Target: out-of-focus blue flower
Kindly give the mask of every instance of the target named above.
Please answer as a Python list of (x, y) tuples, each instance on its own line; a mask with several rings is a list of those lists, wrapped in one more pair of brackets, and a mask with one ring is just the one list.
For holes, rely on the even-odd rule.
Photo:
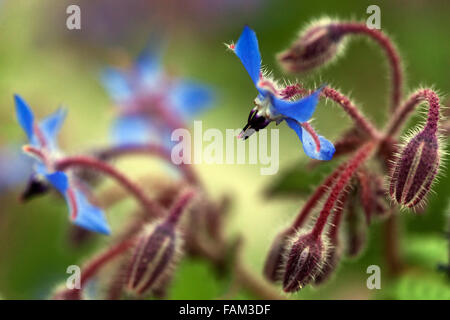
[(246, 25), (237, 43), (228, 46), (239, 58), (250, 76), (259, 94), (255, 100), (255, 106), (250, 113), (247, 124), (241, 133), (240, 137), (248, 138), (254, 132), (264, 128), (271, 122), (274, 121), (278, 124), (284, 120), (297, 134), (302, 142), (305, 153), (310, 157), (314, 159), (327, 160), (331, 159), (335, 151), (333, 144), (321, 136), (317, 135), (308, 122), (314, 112), (319, 99), (320, 89), (308, 96), (297, 101), (293, 101), (284, 99), (276, 83), (265, 77), (261, 70), (261, 57), (259, 49), (258, 42), (255, 32)]
[(18, 151), (16, 147), (8, 145), (0, 147), (0, 193), (6, 192), (22, 185), (26, 182), (31, 173), (32, 166), (30, 159)]
[(201, 112), (212, 106), (213, 92), (211, 88), (203, 84), (190, 80), (179, 78), (175, 78), (166, 73), (162, 66), (160, 50), (148, 45), (137, 58), (130, 69), (124, 70), (113, 68), (108, 68), (103, 71), (101, 79), (104, 86), (119, 108), (119, 115), (112, 127), (112, 136), (115, 143), (120, 144), (133, 143), (160, 142), (167, 145), (170, 141), (170, 134), (173, 129), (184, 127), (186, 122), (191, 120)]
[(54, 169), (56, 161), (61, 155), (57, 145), (57, 136), (67, 113), (61, 108), (38, 123), (36, 122), (32, 111), (26, 103), (19, 95), (15, 95), (16, 114), (19, 123), (27, 135), (30, 144), (23, 147), (24, 151), (35, 159), (34, 168), (33, 181), (39, 180), (47, 182), (61, 193), (65, 198), (69, 208), (70, 218), (72, 222), (84, 228), (100, 233), (109, 234), (110, 230), (104, 214), (102, 210), (92, 205), (88, 200), (85, 187), (76, 177), (67, 172), (57, 171)]

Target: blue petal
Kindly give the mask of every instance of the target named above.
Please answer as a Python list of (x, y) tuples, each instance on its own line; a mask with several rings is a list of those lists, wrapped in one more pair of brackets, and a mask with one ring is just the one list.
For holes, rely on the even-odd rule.
[(120, 71), (116, 69), (112, 68), (107, 68), (102, 72), (101, 76), (101, 80), (103, 85), (110, 95), (116, 102), (121, 103), (129, 99), (132, 95), (132, 91), (130, 85), (126, 76)]
[(16, 108), (16, 114), (18, 121), (20, 125), (26, 133), (29, 140), (32, 141), (33, 137), (33, 132), (34, 116), (32, 111), (25, 101), (18, 95), (14, 95), (14, 96)]
[(322, 136), (319, 135), (320, 146), (320, 150), (317, 152), (317, 146), (314, 140), (310, 134), (305, 130), (303, 128), (298, 122), (292, 119), (285, 119), (291, 129), (293, 129), (297, 134), (302, 142), (303, 148), (306, 155), (313, 159), (322, 160), (331, 160), (334, 154), (335, 150), (334, 145), (329, 141)]
[(45, 118), (40, 122), (40, 128), (45, 138), (49, 144), (50, 149), (56, 149), (57, 145), (57, 136), (64, 121), (67, 113), (65, 109), (59, 108), (56, 112)]
[(58, 171), (53, 173), (45, 175), (46, 179), (50, 182), (51, 185), (57, 189), (60, 193), (64, 195), (68, 189), (69, 185), (68, 177), (67, 176), (64, 172)]
[(181, 114), (181, 116), (188, 119), (197, 114), (208, 107), (212, 105), (213, 96), (213, 92), (211, 88), (201, 84), (195, 82), (189, 81), (179, 81), (175, 83), (171, 92), (171, 98), (172, 102), (175, 106), (176, 110)]
[(153, 88), (159, 84), (160, 77), (161, 71), (161, 64), (160, 49), (154, 47), (159, 47), (150, 43), (141, 53), (137, 59), (135, 65), (140, 77), (139, 81), (140, 80), (145, 88)]
[(251, 78), (255, 85), (258, 83), (261, 69), (261, 57), (259, 49), (258, 42), (255, 32), (246, 25), (238, 41), (235, 46), (234, 51), (241, 61)]
[(270, 95), (272, 105), (276, 111), (282, 115), (293, 119), (299, 122), (305, 122), (309, 120), (313, 114), (315, 110), (316, 106), (318, 102), (321, 89), (319, 89), (312, 94), (304, 98), (294, 102), (290, 101), (282, 100)]
[(144, 118), (136, 116), (122, 116), (117, 119), (113, 125), (112, 130), (112, 137), (113, 141), (117, 144), (142, 143), (148, 143), (151, 132), (151, 127), (148, 120)]
[(77, 215), (74, 222), (77, 225), (95, 232), (106, 234), (110, 234), (110, 229), (104, 213), (101, 209), (91, 204), (80, 190), (74, 189), (75, 200), (77, 205)]

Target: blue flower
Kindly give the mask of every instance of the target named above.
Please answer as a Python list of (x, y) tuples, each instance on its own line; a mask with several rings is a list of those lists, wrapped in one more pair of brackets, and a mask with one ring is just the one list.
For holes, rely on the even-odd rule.
[(54, 170), (55, 163), (60, 156), (57, 144), (57, 136), (67, 113), (61, 108), (38, 123), (36, 122), (32, 111), (26, 103), (19, 95), (15, 95), (16, 114), (19, 123), (27, 135), (30, 144), (23, 147), (24, 151), (35, 159), (34, 167), (33, 182), (38, 178), (47, 182), (63, 195), (68, 205), (70, 214), (70, 218), (72, 222), (84, 228), (100, 233), (109, 234), (110, 230), (104, 214), (102, 210), (92, 205), (88, 200), (87, 189), (75, 176), (65, 172)]
[(154, 142), (158, 140), (164, 144), (170, 143), (170, 134), (173, 129), (185, 127), (185, 123), (212, 105), (213, 95), (212, 89), (204, 85), (191, 80), (175, 78), (166, 73), (162, 66), (160, 51), (150, 45), (142, 51), (129, 70), (123, 70), (115, 68), (108, 68), (103, 71), (101, 79), (104, 86), (119, 108), (119, 115), (114, 124), (112, 130), (113, 141), (118, 144)]
[(283, 99), (283, 96), (275, 83), (263, 75), (261, 69), (261, 57), (259, 49), (258, 42), (255, 32), (246, 25), (237, 43), (228, 46), (238, 57), (241, 61), (258, 91), (258, 95), (255, 101), (255, 106), (250, 113), (247, 124), (241, 133), (240, 137), (248, 138), (251, 134), (264, 128), (274, 120), (278, 125), (283, 120), (287, 122), (288, 126), (296, 132), (303, 145), (304, 152), (311, 158), (321, 160), (330, 160), (333, 156), (335, 149), (332, 143), (316, 133), (308, 122), (314, 113), (319, 97), (321, 88), (310, 95), (299, 100), (294, 101)]

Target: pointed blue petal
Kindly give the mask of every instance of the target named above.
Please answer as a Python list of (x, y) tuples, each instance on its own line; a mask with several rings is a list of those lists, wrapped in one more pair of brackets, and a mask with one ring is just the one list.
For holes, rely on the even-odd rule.
[(101, 81), (103, 85), (110, 95), (117, 103), (121, 103), (129, 99), (132, 95), (132, 91), (126, 75), (122, 72), (116, 69), (112, 68), (106, 68), (101, 75)]
[(314, 140), (310, 134), (305, 130), (302, 127), (297, 121), (287, 118), (289, 119), (285, 119), (291, 129), (292, 129), (296, 132), (302, 143), (305, 154), (311, 158), (319, 160), (331, 160), (334, 154), (335, 150), (334, 145), (329, 141), (322, 136), (319, 135), (320, 146), (320, 150), (317, 152), (317, 146)]
[(299, 122), (305, 122), (310, 119), (314, 112), (318, 102), (321, 89), (319, 89), (312, 94), (306, 97), (294, 102), (279, 99), (271, 95), (271, 99), (272, 105), (276, 111), (282, 115), (293, 119)]
[(151, 133), (151, 127), (148, 120), (144, 118), (136, 116), (123, 116), (118, 118), (115, 122), (112, 127), (112, 139), (116, 144), (143, 143), (148, 143)]
[(53, 173), (45, 175), (46, 179), (50, 182), (51, 185), (57, 189), (60, 193), (64, 195), (69, 187), (69, 183), (67, 175), (63, 172), (59, 171)]
[(16, 113), (17, 119), (20, 125), (26, 133), (29, 140), (32, 141), (33, 137), (33, 132), (34, 116), (32, 111), (25, 101), (18, 95), (14, 95), (16, 109)]
[(207, 86), (191, 81), (179, 81), (175, 83), (171, 92), (171, 101), (177, 110), (183, 118), (192, 119), (192, 117), (212, 105), (213, 97), (213, 92), (211, 88)]
[(40, 128), (45, 138), (49, 144), (50, 149), (57, 149), (57, 136), (64, 121), (67, 113), (66, 109), (60, 107), (56, 112), (45, 118), (40, 122)]
[(150, 42), (147, 46), (141, 53), (137, 59), (135, 65), (140, 78), (141, 83), (144, 88), (150, 89), (156, 87), (159, 83), (161, 71), (161, 50), (158, 45), (154, 45)]
[(75, 224), (86, 229), (96, 232), (109, 235), (110, 233), (110, 229), (104, 213), (101, 209), (97, 207), (92, 205), (87, 199), (85, 195), (78, 189), (73, 189), (77, 206), (77, 215), (74, 221)]
[(234, 51), (239, 58), (256, 86), (259, 80), (260, 73), (261, 69), (261, 57), (259, 49), (257, 37), (255, 33), (252, 29), (247, 26), (245, 26), (243, 31), (238, 41), (235, 46)]

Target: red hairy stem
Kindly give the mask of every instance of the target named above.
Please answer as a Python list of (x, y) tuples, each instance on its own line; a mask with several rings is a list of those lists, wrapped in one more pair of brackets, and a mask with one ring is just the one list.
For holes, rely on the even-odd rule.
[(127, 238), (127, 239), (117, 244), (100, 254), (92, 260), (82, 269), (80, 282), (81, 286), (81, 291), (84, 285), (94, 276), (95, 276), (102, 267), (109, 262), (132, 247), (136, 242), (136, 238)]
[(365, 23), (345, 22), (333, 24), (333, 27), (336, 32), (343, 35), (350, 34), (360, 34), (367, 35), (380, 45), (380, 46), (384, 51), (389, 61), (391, 71), (392, 85), (391, 110), (395, 110), (399, 104), (402, 96), (403, 74), (400, 55), (398, 53), (396, 48), (393, 43), (386, 34), (379, 30), (368, 28)]
[(427, 124), (429, 128), (436, 131), (439, 119), (440, 107), (439, 97), (433, 90), (429, 89), (421, 89), (412, 94), (396, 112), (387, 127), (386, 132), (386, 136), (389, 137), (395, 135), (408, 118), (409, 116), (420, 103), (424, 101), (428, 102), (429, 106)]
[(343, 215), (345, 206), (346, 206), (349, 194), (348, 190), (347, 192), (343, 192), (339, 199), (340, 205), (336, 207), (334, 213), (332, 222), (329, 233), (330, 240), (333, 245), (337, 244), (339, 239), (338, 234), (339, 236), (339, 227), (342, 220)]
[(164, 147), (159, 145), (153, 144), (131, 144), (127, 145), (124, 145), (112, 147), (99, 152), (98, 155), (101, 158), (105, 160), (122, 156), (130, 155), (135, 154), (143, 154), (151, 156), (156, 156), (177, 167), (182, 172), (185, 177), (187, 181), (195, 185), (200, 185), (200, 182), (194, 171), (191, 166), (183, 163), (179, 165), (174, 164), (171, 158), (171, 153)]
[(72, 167), (83, 167), (97, 170), (113, 178), (133, 195), (142, 205), (145, 211), (157, 217), (163, 216), (164, 212), (160, 205), (148, 197), (140, 187), (128, 179), (126, 176), (110, 165), (98, 159), (82, 156), (75, 156), (73, 157), (66, 157), (56, 162), (55, 169), (63, 171)]
[(319, 217), (312, 231), (312, 236), (319, 237), (324, 229), (328, 218), (335, 204), (341, 193), (345, 188), (351, 178), (354, 174), (364, 162), (368, 159), (371, 154), (377, 143), (376, 141), (370, 141), (363, 145), (356, 153), (347, 163), (347, 165), (340, 175), (338, 179), (334, 185), (319, 215)]
[(166, 221), (174, 225), (178, 222), (184, 210), (188, 204), (195, 195), (194, 191), (190, 190), (181, 195), (176, 201), (175, 203), (172, 207), (170, 211)]
[[(381, 135), (377, 129), (361, 112), (348, 97), (333, 88), (327, 86), (322, 89), (321, 96), (328, 98), (334, 101), (342, 107), (347, 114), (351, 117), (355, 124), (357, 128), (361, 129), (363, 132), (367, 133), (370, 137), (378, 139)], [(284, 99), (290, 98), (298, 94), (300, 95), (311, 94), (312, 92), (308, 90), (304, 89), (299, 85), (295, 85), (291, 86), (287, 86), (281, 94)]]
[(344, 95), (336, 90), (327, 86), (322, 90), (322, 95), (334, 101), (340, 105), (349, 115), (354, 121), (357, 127), (361, 129), (365, 132), (371, 137), (377, 139), (381, 136), (380, 132), (376, 128), (358, 109), (352, 102), (349, 98)]
[(334, 170), (315, 191), (308, 200), (300, 212), (292, 225), (289, 229), (290, 231), (288, 234), (294, 233), (296, 229), (300, 228), (304, 224), (310, 213), (324, 195), (329, 189), (335, 181), (336, 179), (345, 167), (347, 163), (343, 163)]

